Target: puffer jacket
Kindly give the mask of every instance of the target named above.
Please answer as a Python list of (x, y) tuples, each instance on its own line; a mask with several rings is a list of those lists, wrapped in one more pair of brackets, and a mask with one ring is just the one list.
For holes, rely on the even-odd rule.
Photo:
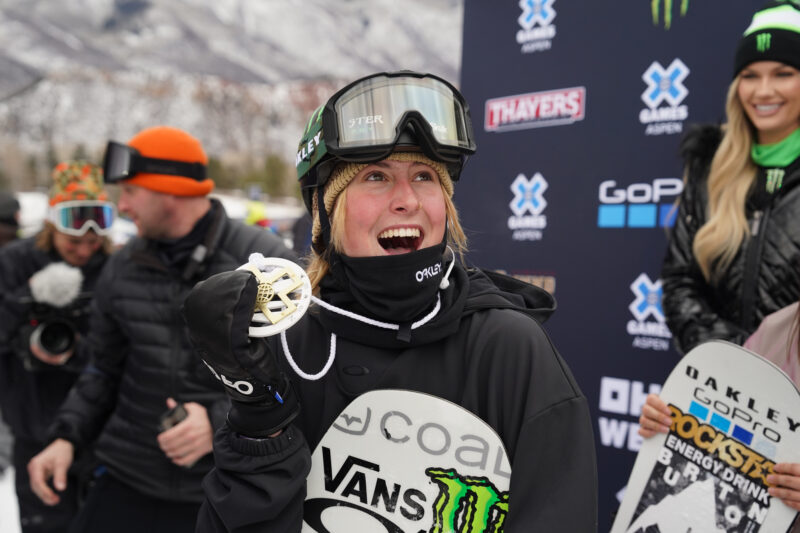
[(83, 278), (80, 297), (71, 305), (59, 309), (36, 306), (28, 282), (32, 275), (53, 263), (64, 261), (54, 248), (48, 252), (36, 246), (36, 236), (11, 242), (0, 250), (0, 405), (4, 418), (17, 439), (42, 444), (46, 437), (46, 431), (59, 407), (77, 378), (86, 361), (79, 342), (72, 358), (63, 366), (38, 365), (33, 369), (26, 368), (27, 361), (35, 361), (29, 350), (30, 337), (34, 329), (33, 324), (51, 317), (67, 318), (81, 336), (85, 336), (88, 330), (89, 299), (108, 255), (101, 249), (94, 254), (85, 266), (80, 267)]
[(711, 339), (723, 339), (740, 344), (754, 331), (765, 316), (798, 300), (800, 293), (800, 209), (800, 156), (783, 169), (783, 186), (772, 194), (765, 194), (767, 169), (759, 167), (757, 179), (746, 201), (746, 214), (752, 235), (746, 238), (730, 265), (714, 285), (705, 280), (694, 257), (692, 245), (696, 233), (707, 220), (708, 176), (711, 161), (721, 139), (720, 129), (716, 126), (700, 126), (690, 131), (682, 143), (681, 150), (687, 168), (687, 182), (680, 199), (676, 222), (671, 234), (662, 272), (664, 313), (678, 350), (685, 353), (698, 344)]
[(196, 402), (206, 407), (214, 430), (223, 425), (229, 404), (220, 384), (194, 354), (180, 311), (183, 300), (195, 283), (216, 273), (234, 269), (246, 262), (250, 253), (257, 251), (265, 255), (294, 259), (294, 254), (274, 235), (259, 227), (246, 226), (227, 218), (221, 205), (213, 199), (214, 204), (211, 223), (203, 242), (208, 251), (206, 260), (200, 264), (187, 262), (178, 269), (166, 266), (152, 241), (135, 238), (109, 260), (97, 285), (87, 342), (91, 361), (61, 408), (50, 431), (50, 438), (64, 438), (75, 444), (78, 451), (94, 444), (96, 456), (112, 475), (139, 491), (155, 498), (171, 501), (200, 502), (202, 498), (201, 480), (214, 464), (210, 453), (189, 469), (174, 465), (158, 446), (159, 417), (167, 409), (166, 400), (169, 396), (180, 402)]

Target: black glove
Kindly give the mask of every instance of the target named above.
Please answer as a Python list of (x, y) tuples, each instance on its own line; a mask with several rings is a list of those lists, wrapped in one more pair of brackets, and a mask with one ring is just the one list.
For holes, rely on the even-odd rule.
[(217, 274), (197, 284), (185, 300), (182, 311), (189, 330), (190, 337), (198, 353), (215, 376), (223, 383), (232, 403), (228, 416), (228, 424), (241, 435), (258, 438), (267, 437), (286, 427), (299, 413), (299, 404), (289, 380), (279, 369), (273, 353), (263, 339), (248, 338), (248, 330), (254, 311), (258, 285), (256, 277), (249, 271), (237, 270)]

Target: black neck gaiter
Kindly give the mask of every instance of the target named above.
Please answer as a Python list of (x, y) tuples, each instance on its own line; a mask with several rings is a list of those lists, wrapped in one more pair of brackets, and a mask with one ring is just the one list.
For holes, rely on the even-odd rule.
[(444, 271), (444, 260), (445, 242), (405, 254), (384, 256), (354, 258), (332, 251), (330, 257), (330, 271), (336, 282), (350, 294), (357, 303), (376, 318), (397, 323), (406, 323), (419, 318), (434, 305)]

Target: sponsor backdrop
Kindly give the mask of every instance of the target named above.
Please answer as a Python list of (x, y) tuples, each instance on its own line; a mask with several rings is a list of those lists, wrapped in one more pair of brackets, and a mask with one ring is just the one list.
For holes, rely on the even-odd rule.
[(691, 123), (722, 121), (735, 47), (761, 0), (625, 0), (618, 2), (568, 2), (564, 0), (506, 0), (495, 2), (466, 1), (461, 88), (471, 105), (479, 153), (469, 161), (455, 197), (470, 239), (470, 260), (480, 266), (503, 271), (539, 285), (556, 294), (559, 309), (546, 327), (574, 372), (593, 409), (600, 484), (600, 532), (609, 530), (639, 446), (637, 415), (647, 393), (660, 391), (660, 385), (678, 361), (662, 312), (660, 270), (666, 244), (665, 230), (673, 223), (673, 204), (682, 187), (678, 143)]

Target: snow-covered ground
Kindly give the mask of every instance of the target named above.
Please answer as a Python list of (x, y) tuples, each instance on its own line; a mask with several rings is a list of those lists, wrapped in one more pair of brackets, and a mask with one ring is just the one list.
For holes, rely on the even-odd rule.
[(14, 487), (14, 469), (10, 467), (2, 474), (0, 474), (0, 532), (7, 533), (20, 533), (18, 510)]

